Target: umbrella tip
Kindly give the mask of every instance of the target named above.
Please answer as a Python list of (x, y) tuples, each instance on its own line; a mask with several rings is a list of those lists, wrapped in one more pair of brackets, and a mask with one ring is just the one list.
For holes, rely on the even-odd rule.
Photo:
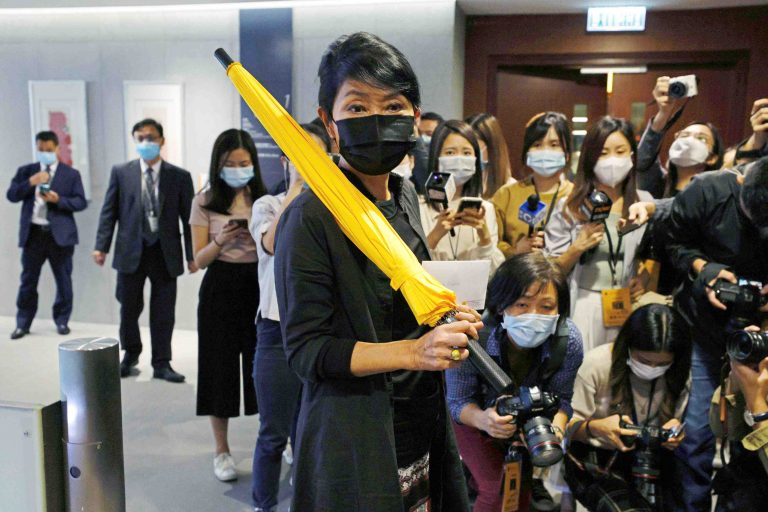
[(233, 59), (232, 59), (224, 49), (218, 48), (214, 53), (215, 56), (220, 63), (226, 70), (230, 65), (234, 63)]

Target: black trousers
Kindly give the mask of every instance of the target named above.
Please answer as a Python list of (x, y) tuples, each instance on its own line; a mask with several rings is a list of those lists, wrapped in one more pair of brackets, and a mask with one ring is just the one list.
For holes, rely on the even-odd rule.
[(256, 313), (259, 301), (258, 268), (256, 263), (230, 263), (215, 260), (207, 269), (199, 291), (198, 320), (198, 357), (197, 416), (236, 417), (240, 415), (241, 378), (245, 416), (258, 413), (256, 395), (252, 376), (256, 337)]
[(139, 328), (139, 319), (144, 307), (144, 296), (143, 291), (145, 282), (148, 277), (151, 284), (150, 307), (150, 329), (152, 348), (152, 366), (157, 369), (171, 361), (171, 341), (175, 320), (175, 307), (177, 288), (176, 278), (168, 273), (159, 241), (151, 246), (145, 246), (138, 269), (133, 273), (118, 273), (116, 296), (121, 305), (120, 318), (120, 338), (122, 349), (129, 353), (137, 355), (142, 352), (142, 343)]
[(71, 276), (72, 272), (72, 258), (74, 251), (74, 246), (62, 247), (57, 245), (48, 227), (32, 226), (27, 241), (22, 250), (22, 269), (21, 280), (17, 298), (17, 314), (16, 323), (18, 328), (29, 330), (38, 309), (38, 295), (37, 288), (42, 268), (45, 262), (49, 261), (56, 283), (56, 296), (53, 306), (53, 318), (57, 325), (67, 325), (72, 311), (73, 293)]

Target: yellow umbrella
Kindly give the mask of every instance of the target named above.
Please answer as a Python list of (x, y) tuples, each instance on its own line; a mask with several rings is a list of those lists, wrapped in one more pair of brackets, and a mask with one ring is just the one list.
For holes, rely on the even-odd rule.
[(268, 91), (238, 62), (234, 62), (222, 48), (215, 51), (217, 58), (225, 68), (228, 76), (253, 112), (270, 135), (294, 165), (312, 190), (330, 211), (346, 236), (390, 278), (392, 288), (401, 291), (420, 324), (433, 326), (448, 313), (455, 309), (455, 294), (443, 286), (422, 268), (418, 260), (374, 204), (359, 191), (343, 174), (333, 162)]

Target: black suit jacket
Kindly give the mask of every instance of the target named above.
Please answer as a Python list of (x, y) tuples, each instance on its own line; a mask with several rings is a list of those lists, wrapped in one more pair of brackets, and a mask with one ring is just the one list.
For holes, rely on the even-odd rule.
[[(100, 216), (95, 249), (105, 253), (109, 252), (115, 227), (118, 223), (113, 266), (118, 272), (133, 273), (138, 269), (144, 247), (142, 239), (144, 215), (142, 201), (142, 173), (139, 159), (112, 167), (109, 184)], [(193, 260), (192, 243), (189, 219), (194, 190), (190, 173), (163, 160), (160, 169), (158, 188), (158, 200), (160, 209), (159, 222), (159, 241), (169, 274), (174, 277), (184, 273), (184, 259), (182, 255), (180, 221), (183, 227), (184, 247), (187, 262)]]
[[(59, 203), (47, 203), (48, 213), (48, 219), (53, 237), (56, 244), (62, 247), (74, 246), (79, 242), (77, 229), (73, 213), (84, 210), (87, 205), (80, 174), (77, 170), (59, 162), (51, 184), (51, 189), (59, 195)], [(24, 247), (29, 235), (34, 208), (36, 187), (29, 184), (29, 178), (42, 170), (41, 164), (34, 163), (20, 167), (15, 175), (7, 192), (7, 199), (14, 203), (23, 202), (20, 220), (19, 239), (19, 247)]]

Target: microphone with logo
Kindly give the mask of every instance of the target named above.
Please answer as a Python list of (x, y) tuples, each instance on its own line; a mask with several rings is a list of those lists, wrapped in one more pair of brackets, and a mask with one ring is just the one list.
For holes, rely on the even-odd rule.
[[(427, 199), (432, 203), (441, 205), (442, 209), (446, 210), (449, 204), (449, 200), (454, 197), (456, 190), (456, 186), (452, 174), (436, 171), (431, 174), (425, 184), (425, 188)], [(455, 229), (451, 227), (450, 232), (450, 236), (456, 236)]]
[(524, 203), (519, 207), (518, 219), (529, 226), (528, 236), (531, 237), (535, 230), (537, 225), (543, 221), (545, 217), (547, 208), (545, 203), (541, 202), (538, 195), (534, 193), (530, 195)]

